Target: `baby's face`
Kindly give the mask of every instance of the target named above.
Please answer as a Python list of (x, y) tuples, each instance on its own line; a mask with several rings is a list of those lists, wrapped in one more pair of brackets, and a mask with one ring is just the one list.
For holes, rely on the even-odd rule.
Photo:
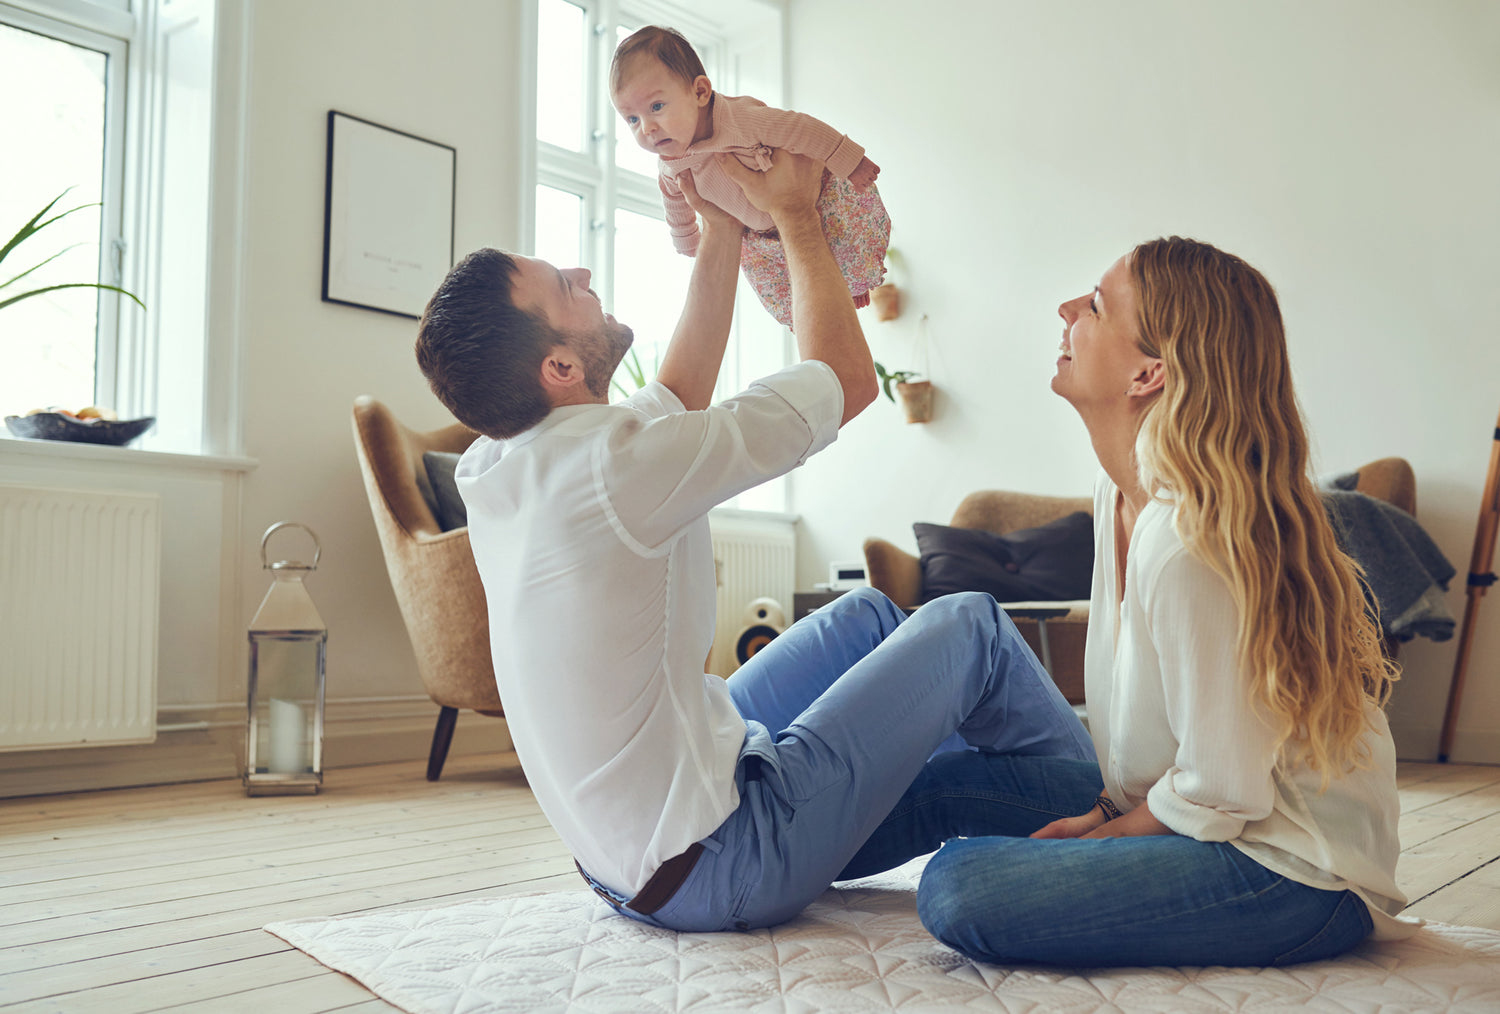
[(675, 75), (664, 65), (654, 58), (638, 56), (627, 66), (620, 87), (611, 93), (612, 102), (640, 147), (661, 157), (676, 157), (685, 153), (692, 143), (705, 138), (711, 129), (707, 107), (713, 93), (708, 77), (700, 76), (690, 84)]

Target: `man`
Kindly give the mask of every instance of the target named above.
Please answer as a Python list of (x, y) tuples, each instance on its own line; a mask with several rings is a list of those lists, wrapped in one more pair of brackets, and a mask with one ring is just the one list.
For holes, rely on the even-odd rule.
[[(850, 593), (773, 641), (727, 682), (701, 671), (714, 631), (714, 573), (707, 512), (715, 504), (795, 466), (824, 447), (877, 393), (870, 354), (815, 209), (823, 165), (779, 152), (765, 175), (726, 159), (723, 168), (776, 223), (787, 253), (801, 362), (710, 408), (731, 319), (742, 226), (683, 185), (704, 224), (687, 303), (655, 381), (618, 406), (607, 404), (607, 383), (633, 337), (587, 289), (588, 272), (488, 250), (473, 254), (451, 272), (431, 301), (419, 330), (417, 357), (434, 390), (460, 420), (485, 434), (464, 455), (457, 472), (487, 602), (497, 678), (515, 747), (538, 801), (597, 892), (630, 917), (675, 930), (763, 927), (792, 917), (838, 876), (950, 733), (986, 750), (1093, 756), (1086, 734), (1012, 626), (988, 596), (949, 596), (910, 619), (869, 589)], [(878, 862), (903, 860), (885, 848)]]

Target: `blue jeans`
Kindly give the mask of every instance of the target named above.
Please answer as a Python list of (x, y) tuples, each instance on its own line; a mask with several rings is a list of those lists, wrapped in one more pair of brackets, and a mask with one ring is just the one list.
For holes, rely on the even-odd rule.
[[(792, 626), (749, 660), (729, 681), (729, 692), (749, 727), (735, 778), (741, 804), (703, 844), (706, 850), (671, 899), (650, 917), (622, 909), (630, 917), (665, 928), (683, 930), (748, 929), (776, 924), (795, 916), (832, 883), (921, 772), (928, 759), (955, 732), (976, 749), (1026, 755), (1057, 755), (1092, 761), (1094, 750), (1084, 728), (1005, 614), (987, 594), (950, 595), (924, 606), (910, 619), (879, 592), (859, 588)], [(601, 892), (619, 903), (628, 901), (596, 883)]]
[(918, 913), (932, 935), (972, 959), (1002, 964), (1037, 963), (1072, 966), (1167, 965), (1282, 965), (1337, 956), (1363, 940), (1373, 928), (1367, 905), (1351, 892), (1317, 889), (1280, 877), (1224, 842), (1203, 842), (1177, 835), (1089, 840), (1035, 840), (1024, 837), (1054, 819), (1086, 812), (1100, 789), (1095, 763), (1054, 757), (1013, 757), (961, 752), (935, 757), (851, 862), (848, 875), (864, 875), (943, 845), (924, 871), (918, 894)]

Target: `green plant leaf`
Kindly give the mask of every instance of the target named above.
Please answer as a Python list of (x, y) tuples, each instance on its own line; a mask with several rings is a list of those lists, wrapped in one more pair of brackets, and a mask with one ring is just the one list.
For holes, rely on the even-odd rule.
[(10, 298), (0, 301), (0, 309), (4, 308), (25, 299), (52, 291), (71, 288), (93, 288), (111, 291), (127, 296), (138, 304), (144, 311), (145, 305), (135, 295), (119, 287), (97, 283), (66, 283), (32, 290)]
[[(0, 263), (20, 244), (61, 219), (86, 208), (101, 206), (101, 202), (86, 203), (54, 215), (50, 218), (46, 217), (51, 210), (73, 188), (69, 187), (48, 203), (26, 223), (0, 249)], [(16, 295), (0, 302), (0, 309), (36, 295), (60, 289), (86, 287), (111, 291), (127, 296), (144, 309), (146, 305), (132, 293), (119, 287), (95, 282), (82, 282), (46, 286)], [(16, 275), (0, 285), (0, 289), (6, 288), (80, 244), (74, 244), (48, 257), (33, 267)]]
[(47, 264), (82, 244), (71, 244), (31, 268), (16, 275), (10, 279), (0, 284), (0, 289), (6, 288), (43, 267)]
[(0, 250), (0, 263), (18, 245), (48, 226), (73, 213), (91, 207), (100, 206), (100, 202), (93, 202), (75, 207), (42, 221), (49, 210), (68, 193), (71, 187), (47, 204), (12, 237)]

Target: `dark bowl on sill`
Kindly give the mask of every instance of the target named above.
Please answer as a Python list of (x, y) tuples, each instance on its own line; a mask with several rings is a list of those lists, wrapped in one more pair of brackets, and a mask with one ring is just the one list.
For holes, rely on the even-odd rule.
[(30, 439), (67, 441), (122, 446), (142, 435), (154, 425), (155, 416), (129, 420), (111, 421), (99, 419), (83, 420), (57, 412), (44, 412), (23, 416), (5, 416), (6, 426), (14, 436)]

